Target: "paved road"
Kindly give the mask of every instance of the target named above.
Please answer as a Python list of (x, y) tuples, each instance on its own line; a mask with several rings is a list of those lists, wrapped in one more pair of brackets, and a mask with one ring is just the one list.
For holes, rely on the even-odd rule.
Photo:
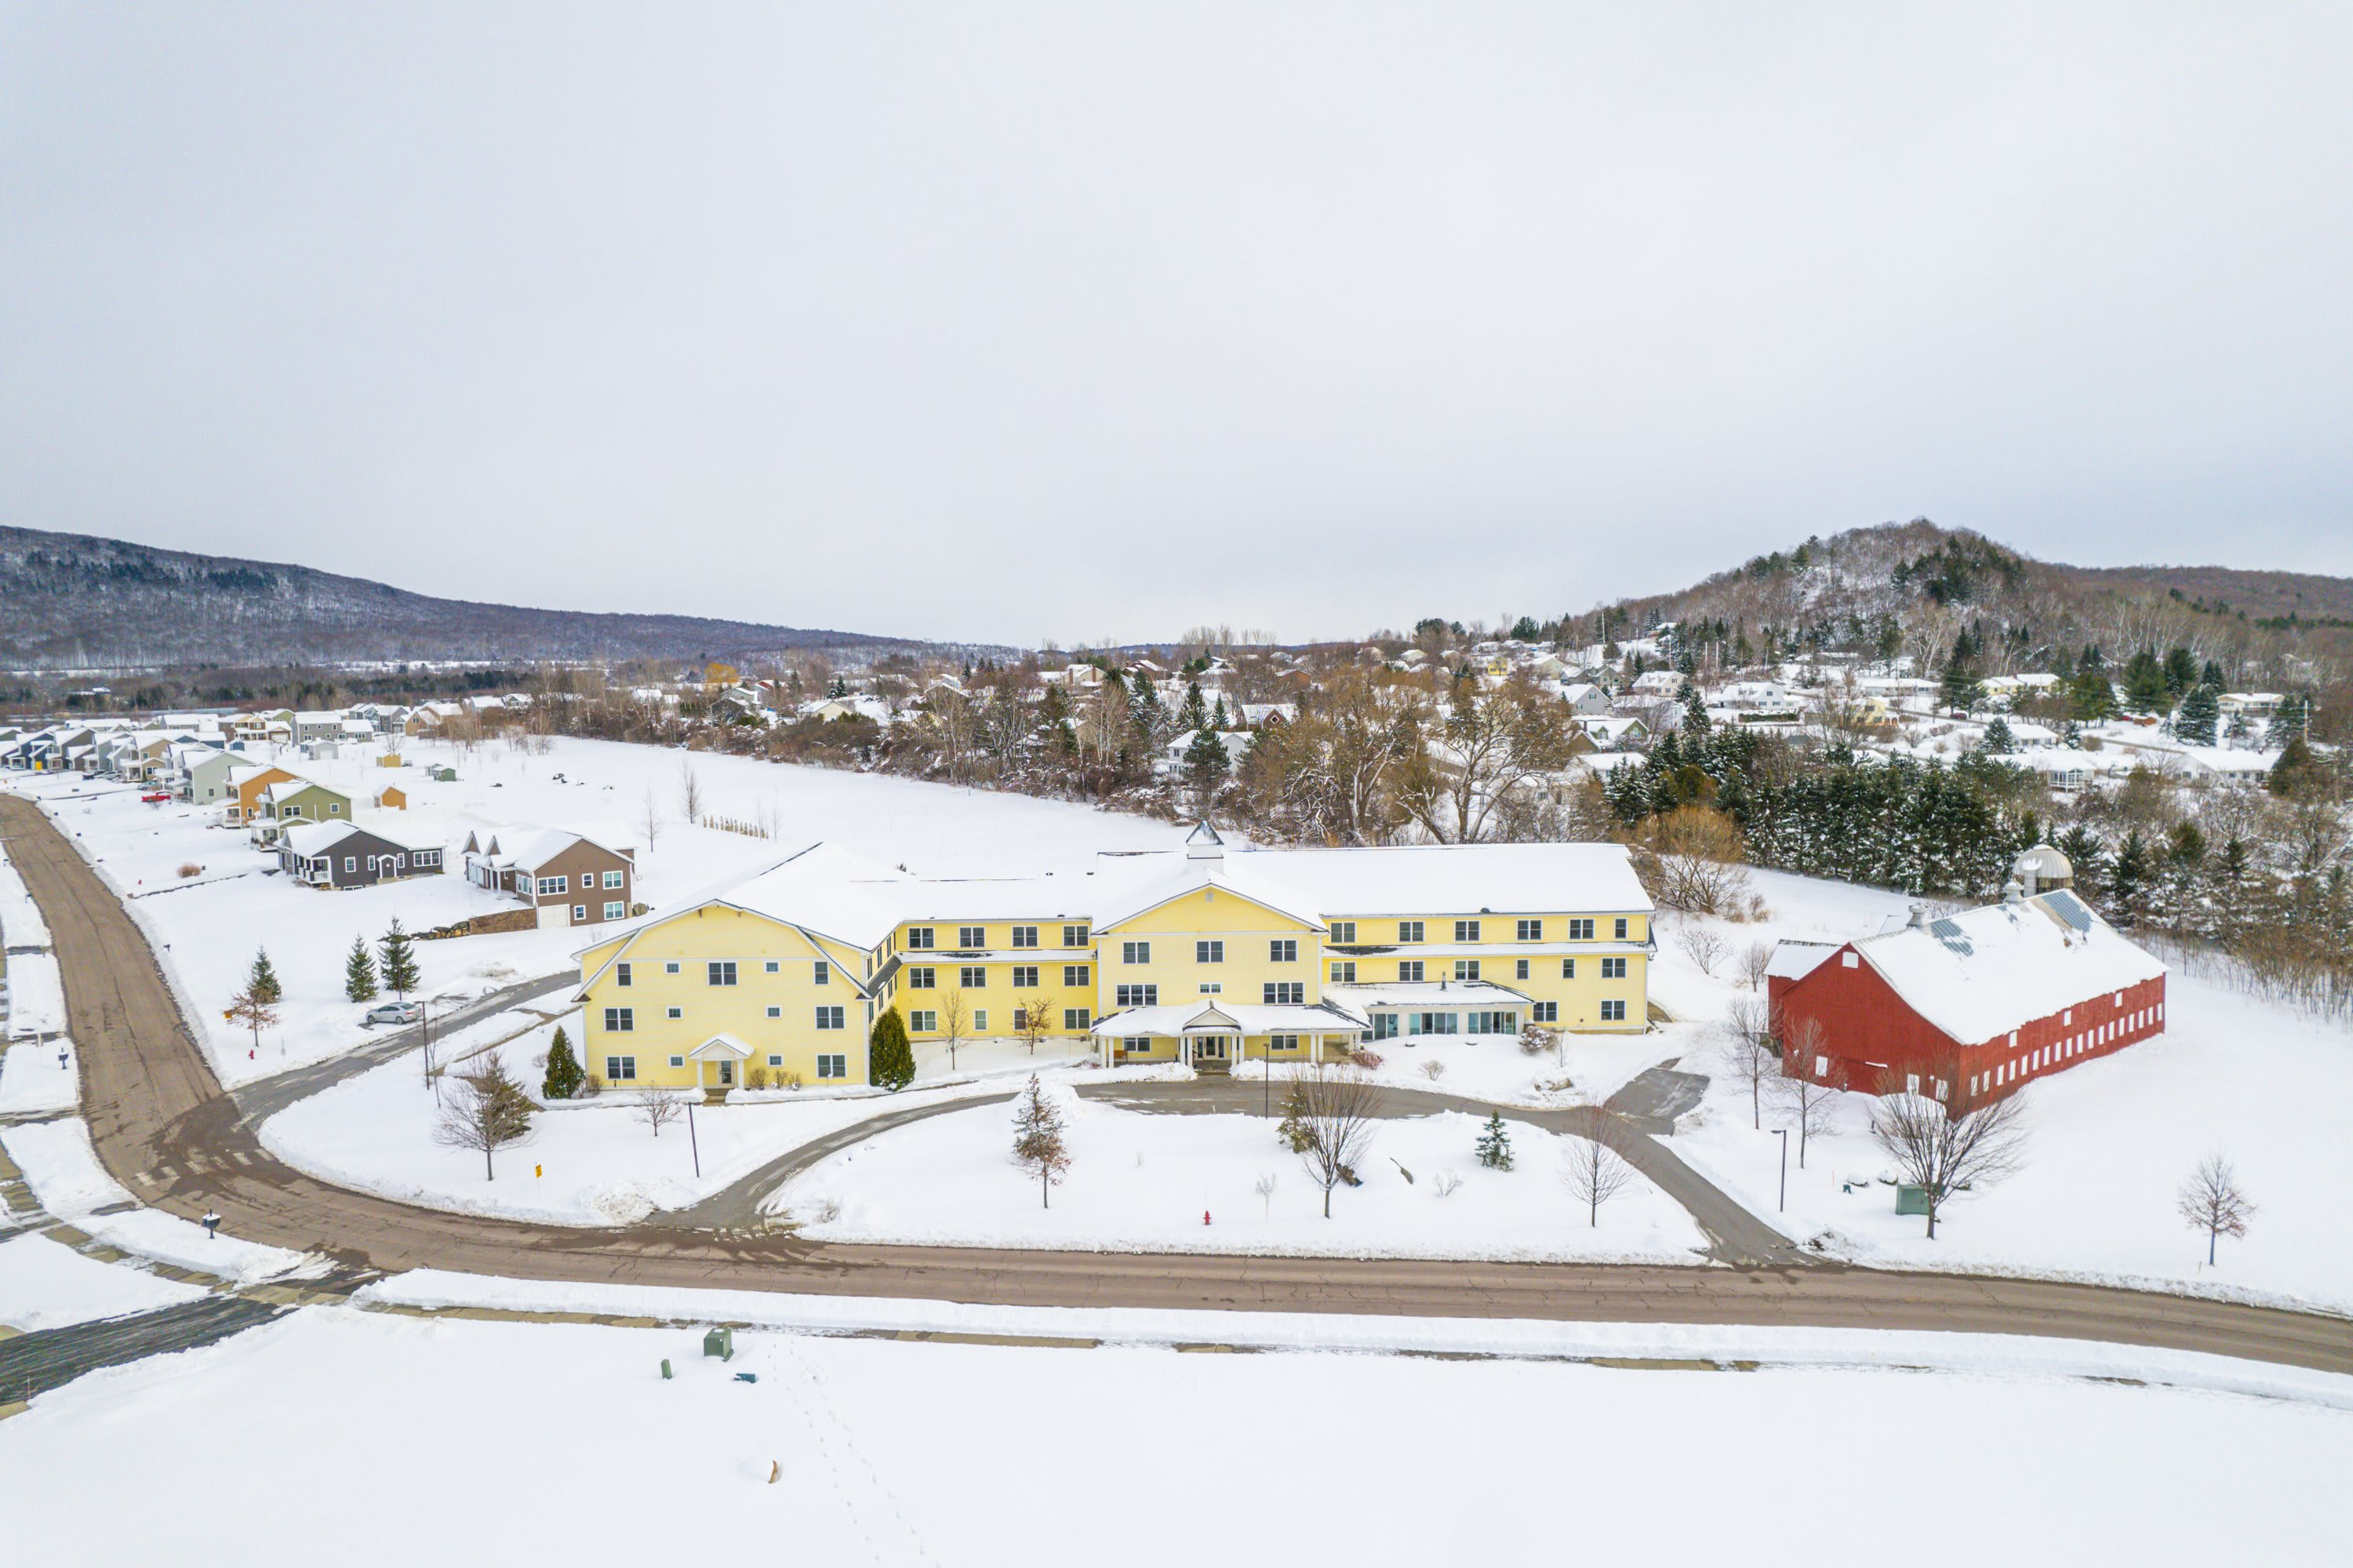
[(0, 1405), (22, 1402), (63, 1385), (90, 1372), (153, 1355), (195, 1348), (218, 1341), (279, 1316), (290, 1308), (234, 1296), (214, 1295), (151, 1312), (34, 1332), (0, 1340)]
[(2353, 1319), (2059, 1282), (1879, 1271), (1848, 1267), (1698, 1268), (1056, 1252), (810, 1243), (788, 1236), (723, 1236), (665, 1222), (617, 1231), (567, 1229), (422, 1210), (333, 1187), (282, 1165), (261, 1150), (180, 1020), (153, 959), (121, 906), (29, 801), (0, 794), (0, 836), (47, 916), (64, 974), (71, 1031), (83, 1051), (83, 1104), (102, 1163), (142, 1199), (188, 1217), (216, 1205), (233, 1235), (336, 1255), (354, 1270), (431, 1267), (531, 1278), (744, 1288), (1025, 1305), (1257, 1309), (1469, 1317), (1842, 1327), (2028, 1333), (2199, 1351), (2353, 1372)]

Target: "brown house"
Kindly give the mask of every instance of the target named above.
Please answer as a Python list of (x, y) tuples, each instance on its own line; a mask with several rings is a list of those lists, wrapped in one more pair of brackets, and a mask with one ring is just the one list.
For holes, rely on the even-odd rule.
[(439, 844), (410, 845), (347, 821), (293, 827), (281, 836), (278, 845), (281, 867), (298, 880), (317, 887), (351, 888), (417, 875), (438, 875), (443, 872), (443, 850)]
[(463, 849), (467, 877), (474, 885), (512, 895), (537, 909), (542, 927), (594, 925), (627, 917), (635, 903), (633, 847), (611, 848), (578, 834), (560, 830), (523, 826), (478, 831), (469, 835)]

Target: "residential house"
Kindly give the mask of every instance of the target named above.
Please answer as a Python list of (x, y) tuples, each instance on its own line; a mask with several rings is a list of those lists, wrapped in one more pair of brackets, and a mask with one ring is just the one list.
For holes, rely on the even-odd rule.
[(351, 797), (328, 786), (297, 776), (290, 776), (265, 786), (256, 797), (254, 811), (247, 822), (254, 842), (259, 847), (269, 848), (290, 828), (313, 822), (350, 821), (353, 814)]
[(634, 846), (610, 846), (565, 830), (524, 825), (477, 830), (468, 835), (462, 849), (467, 879), (476, 885), (512, 895), (536, 909), (541, 927), (598, 925), (628, 917), (634, 904)]
[(316, 887), (345, 889), (419, 875), (441, 874), (445, 852), (439, 843), (412, 842), (391, 836), (379, 828), (343, 821), (308, 824), (288, 828), (279, 838), (279, 853), (282, 869), (297, 880)]

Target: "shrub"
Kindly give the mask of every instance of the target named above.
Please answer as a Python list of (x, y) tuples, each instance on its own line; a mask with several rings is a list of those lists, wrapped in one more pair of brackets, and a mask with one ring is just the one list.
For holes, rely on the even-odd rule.
[(903, 1021), (895, 1007), (886, 1010), (875, 1022), (870, 1037), (870, 1072), (872, 1082), (894, 1093), (904, 1088), (915, 1076), (915, 1066)]
[(1349, 1059), (1354, 1065), (1367, 1070), (1377, 1070), (1383, 1065), (1383, 1057), (1377, 1053), (1369, 1049), (1358, 1048), (1349, 1052)]
[(184, 878), (193, 877), (201, 874), (204, 868), (199, 864), (193, 863), (185, 863), (178, 867), (178, 875)]
[(575, 1097), (584, 1098), (594, 1097), (601, 1094), (606, 1086), (605, 1082), (600, 1075), (592, 1073), (585, 1075)]
[(744, 1084), (747, 1090), (757, 1091), (765, 1090), (769, 1086), (769, 1073), (765, 1065), (754, 1065), (747, 1068), (744, 1076)]
[(1446, 1071), (1446, 1065), (1442, 1060), (1432, 1059), (1423, 1064), (1420, 1070), (1426, 1077), (1434, 1082), (1441, 1078)]

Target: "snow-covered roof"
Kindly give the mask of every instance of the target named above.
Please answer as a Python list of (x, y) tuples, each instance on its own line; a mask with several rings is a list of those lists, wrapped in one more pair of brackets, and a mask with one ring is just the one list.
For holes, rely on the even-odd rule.
[(1230, 1033), (1238, 1030), (1245, 1034), (1360, 1033), (1369, 1028), (1368, 1020), (1329, 1000), (1318, 1004), (1285, 1005), (1246, 1004), (1214, 996), (1187, 1002), (1122, 1010), (1095, 1020), (1093, 1033), (1109, 1037), (1154, 1035), (1171, 1036), (1190, 1033)]
[(2166, 974), (2165, 964), (2124, 938), (2070, 892), (2061, 890), (2018, 901), (1988, 906), (1854, 942), (1857, 951), (1919, 1015), (1963, 1045), (1983, 1044), (2027, 1023)]
[(1792, 938), (1784, 938), (1777, 944), (1766, 971), (1767, 979), (1801, 980), (1843, 945), (1840, 942)]
[(416, 840), (396, 831), (389, 831), (373, 822), (335, 821), (292, 828), (282, 835), (282, 843), (298, 856), (308, 857), (326, 853), (354, 833), (366, 833), (406, 849), (438, 848), (438, 840)]
[(1407, 1009), (1424, 1010), (1435, 1007), (1482, 1008), (1515, 1007), (1532, 1001), (1527, 995), (1505, 986), (1484, 980), (1439, 980), (1417, 982), (1330, 983), (1323, 991), (1326, 1001), (1336, 1001), (1355, 1011)]

